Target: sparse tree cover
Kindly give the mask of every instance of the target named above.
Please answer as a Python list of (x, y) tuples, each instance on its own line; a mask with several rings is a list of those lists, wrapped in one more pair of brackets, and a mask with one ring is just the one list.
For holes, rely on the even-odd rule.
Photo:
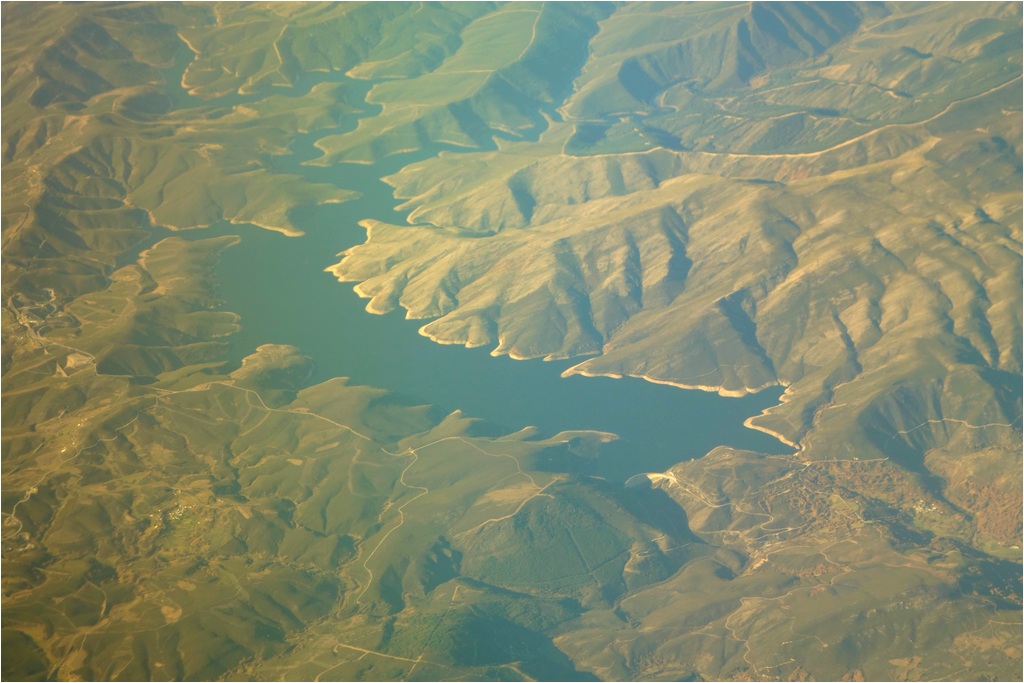
[[(1022, 12), (1020, 3), (235, 3), (47, 4), (3, 4), (3, 544), (2, 677), (7, 680), (1021, 680), (1022, 418)], [(567, 375), (629, 376), (733, 397), (783, 387), (782, 401), (747, 422), (793, 448), (784, 455), (725, 447), (622, 482), (590, 471), (613, 436), (600, 432), (486, 428), (467, 404), (449, 416), (341, 377), (319, 381), (304, 349), (264, 340), (235, 359), (229, 342), (248, 322), (218, 297), (218, 263), (242, 238), (230, 226), (253, 225), (303, 240), (302, 207), (354, 201), (361, 192), (339, 171), (362, 163), (391, 187), (400, 211), (361, 216), (366, 241), (341, 253), (329, 271), (367, 300), (367, 315), (402, 310), (430, 339), (524, 359), (572, 359)]]

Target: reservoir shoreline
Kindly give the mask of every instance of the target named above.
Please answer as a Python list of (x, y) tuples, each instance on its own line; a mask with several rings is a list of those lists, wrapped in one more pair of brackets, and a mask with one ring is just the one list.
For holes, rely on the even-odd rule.
[(736, 398), (630, 377), (612, 380), (606, 377), (562, 376), (582, 359), (522, 360), (493, 355), (487, 346), (444, 345), (421, 335), (423, 321), (407, 320), (401, 310), (376, 315), (359, 295), (358, 286), (344, 285), (330, 271), (342, 252), (365, 241), (364, 221), (406, 225), (406, 215), (397, 210), (392, 188), (380, 179), (433, 150), (417, 153), (414, 158), (392, 157), (377, 165), (337, 164), (329, 166), (302, 163), (316, 153), (313, 135), (295, 142), (296, 153), (278, 165), (313, 182), (334, 184), (341, 191), (357, 191), (359, 196), (351, 201), (304, 206), (290, 215), (303, 234), (295, 236), (227, 222), (193, 233), (197, 239), (218, 234), (238, 234), (242, 240), (222, 254), (217, 272), (223, 308), (241, 316), (241, 330), (227, 339), (231, 361), (236, 364), (262, 344), (291, 344), (314, 360), (313, 383), (337, 377), (394, 392), (397, 400), (434, 406), (443, 415), (457, 410), (511, 433), (532, 425), (543, 438), (567, 430), (617, 433), (619, 440), (602, 445), (602, 455), (589, 465), (588, 473), (623, 481), (640, 472), (660, 471), (722, 445), (771, 454), (793, 453), (780, 439), (743, 423), (779, 402), (781, 386)]

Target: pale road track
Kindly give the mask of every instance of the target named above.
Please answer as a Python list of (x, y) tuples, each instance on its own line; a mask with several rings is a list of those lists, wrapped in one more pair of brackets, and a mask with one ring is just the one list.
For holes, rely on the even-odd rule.
[(890, 129), (910, 128), (925, 125), (932, 122), (950, 111), (954, 106), (984, 97), (1015, 82), (1020, 81), (1024, 76), (1018, 76), (978, 94), (953, 101), (942, 110), (928, 118), (914, 122), (885, 124), (855, 137), (824, 149), (811, 152), (793, 153), (770, 153), (762, 154), (700, 151), (674, 152), (663, 147), (656, 147), (641, 151), (617, 153), (607, 153), (588, 155), (573, 155), (565, 153), (565, 142), (560, 156), (573, 159), (586, 159), (606, 157), (617, 157), (648, 154), (659, 150), (682, 157), (692, 155), (719, 158), (754, 159), (786, 159), (811, 158), (823, 155), (853, 144)]
[[(211, 386), (216, 385), (243, 392), (256, 397), (262, 409), (268, 412), (286, 413), (309, 418), (315, 418), (347, 431), (379, 448), (381, 452), (394, 457), (412, 457), (412, 461), (403, 469), (398, 481), (409, 489), (421, 490), (417, 494), (398, 507), (399, 522), (387, 532), (365, 559), (362, 565), (367, 574), (367, 580), (362, 591), (356, 596), (356, 604), (362, 604), (362, 597), (372, 584), (373, 572), (368, 566), (369, 562), (386, 541), (389, 536), (404, 525), (404, 508), (416, 500), (429, 493), (429, 488), (408, 483), (405, 479), (405, 474), (418, 460), (418, 452), (443, 442), (456, 441), (463, 443), (488, 456), (516, 458), (506, 454), (489, 453), (471, 441), (463, 437), (445, 437), (403, 452), (391, 452), (381, 446), (371, 438), (346, 425), (316, 413), (294, 410), (279, 409), (268, 407), (258, 392), (221, 381), (213, 381), (185, 390), (165, 392), (162, 396), (167, 396), (204, 390)], [(528, 478), (537, 486), (533, 478), (523, 472), (516, 461), (519, 472)], [(539, 490), (522, 504), (541, 494)], [(540, 490), (547, 487), (558, 480), (554, 480)], [(565, 440), (551, 443), (567, 443)], [(482, 525), (494, 520), (487, 520)]]
[[(258, 392), (223, 381), (214, 381), (187, 389), (173, 391), (155, 389), (160, 393), (154, 397), (154, 404), (137, 412), (133, 418), (122, 425), (113, 429), (113, 436), (98, 439), (87, 446), (81, 447), (72, 455), (56, 463), (40, 476), (35, 488), (42, 484), (46, 478), (87, 450), (101, 443), (117, 438), (116, 433), (130, 427), (143, 413), (153, 409), (162, 398), (182, 394), (208, 390), (212, 386), (217, 385), (255, 397), (261, 409), (270, 412), (288, 413), (293, 415), (320, 420), (349, 432), (357, 437), (365, 440), (383, 452), (394, 457), (404, 457), (411, 456), (412, 460), (403, 470), (399, 480), (403, 485), (410, 489), (418, 489), (419, 493), (399, 508), (400, 520), (380, 541), (363, 563), (363, 567), (367, 574), (367, 583), (359, 597), (365, 593), (372, 581), (373, 574), (366, 564), (392, 533), (404, 524), (403, 508), (429, 492), (428, 488), (411, 484), (405, 481), (405, 474), (418, 460), (417, 451), (448, 441), (459, 441), (490, 457), (501, 458), (511, 458), (517, 465), (517, 474), (521, 474), (529, 479), (539, 490), (520, 505), (520, 509), (524, 504), (538, 495), (557, 480), (550, 482), (543, 487), (539, 487), (530, 475), (522, 471), (517, 459), (505, 453), (490, 453), (463, 437), (446, 437), (403, 452), (393, 452), (386, 450), (366, 435), (349, 426), (317, 413), (295, 410), (272, 408), (267, 405)], [(744, 645), (743, 659), (753, 670), (758, 672), (783, 666), (790, 662), (785, 662), (759, 667), (749, 660), (750, 649), (747, 640), (739, 636), (735, 627), (731, 622), (740, 615), (738, 610), (727, 617), (724, 625), (734, 640)], [(423, 659), (422, 653), (417, 659), (401, 657), (338, 642), (339, 647), (369, 655), (413, 664), (410, 673), (421, 663), (437, 666), (443, 666)], [(671, 473), (661, 474), (655, 473), (652, 479), (664, 480), (686, 490), (708, 507), (723, 507), (730, 503), (712, 503), (691, 487), (681, 482)], [(818, 551), (827, 562), (843, 569), (829, 581), (829, 585), (833, 585), (836, 579), (851, 570), (847, 567), (843, 567), (828, 557), (827, 552), (831, 547), (845, 543), (857, 543), (856, 539), (850, 537), (833, 543), (827, 548)], [(945, 418), (941, 420), (931, 420), (909, 430), (903, 430), (899, 433), (906, 433), (934, 422), (952, 421), (972, 428), (997, 427), (1009, 427), (1013, 426), (1000, 423), (995, 423), (984, 425), (973, 425), (965, 421), (952, 418)], [(813, 461), (802, 463), (803, 467), (826, 465), (841, 462), (854, 462), (866, 464), (877, 462), (884, 462), (887, 458), (868, 460), (845, 460)], [(772, 598), (764, 598), (757, 596), (749, 596), (741, 599), (741, 606), (748, 602), (762, 600), (779, 601), (808, 587), (790, 591), (783, 595)], [(775, 520), (771, 513), (748, 511), (737, 508), (737, 511), (747, 514), (769, 517), (757, 527), (769, 532), (768, 526)], [(29, 498), (34, 491), (30, 490), (24, 498), (16, 504), (10, 515), (17, 520), (16, 511), (17, 505)], [(866, 521), (846, 503), (851, 512), (866, 525), (874, 527), (873, 523)], [(996, 623), (991, 619), (989, 623), (979, 626), (974, 633), (992, 626)], [(794, 635), (802, 638), (815, 637), (796, 633), (791, 622), (790, 627)], [(774, 554), (784, 549), (769, 551), (766, 555)], [(481, 526), (497, 520), (488, 520), (477, 526)], [(453, 603), (457, 590), (452, 595)], [(84, 353), (77, 349), (72, 350)]]
[[(418, 460), (417, 451), (448, 441), (458, 441), (492, 457), (508, 457), (515, 460), (518, 472), (529, 479), (538, 490), (520, 505), (519, 509), (556, 481), (550, 482), (543, 487), (538, 486), (531, 476), (522, 471), (517, 460), (508, 454), (490, 453), (463, 437), (445, 437), (404, 452), (395, 453), (387, 450), (368, 436), (346, 425), (319, 414), (310, 412), (273, 408), (269, 407), (258, 392), (223, 381), (212, 381), (181, 390), (165, 390), (154, 388), (157, 393), (153, 404), (137, 412), (131, 420), (112, 429), (113, 436), (98, 439), (86, 446), (78, 448), (75, 453), (47, 468), (5, 516), (17, 522), (17, 528), (4, 535), (3, 540), (12, 538), (22, 531), (24, 525), (17, 516), (17, 507), (33, 496), (46, 479), (68, 463), (74, 460), (84, 452), (104, 442), (115, 440), (118, 433), (132, 425), (141, 415), (156, 406), (160, 399), (178, 394), (200, 392), (217, 385), (254, 396), (262, 409), (268, 412), (284, 413), (320, 420), (346, 431), (380, 449), (383, 453), (395, 457), (412, 457), (412, 461), (403, 469), (399, 479), (400, 483), (407, 488), (421, 490), (418, 494), (398, 507), (399, 522), (388, 531), (363, 562), (363, 568), (367, 574), (366, 584), (355, 600), (357, 604), (362, 604), (361, 599), (372, 583), (373, 573), (367, 564), (391, 534), (404, 525), (404, 508), (419, 498), (429, 493), (429, 488), (410, 484), (405, 481), (405, 474)], [(88, 358), (95, 375), (95, 356), (79, 349), (57, 342), (39, 337), (28, 328), (32, 336), (44, 349), (51, 345), (82, 354)], [(487, 520), (482, 525), (498, 520)]]

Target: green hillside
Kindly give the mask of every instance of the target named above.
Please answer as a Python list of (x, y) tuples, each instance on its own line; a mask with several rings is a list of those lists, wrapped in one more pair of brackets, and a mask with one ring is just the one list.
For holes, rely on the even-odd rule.
[[(1019, 680), (1022, 663), (1022, 218), (1021, 5), (1008, 3), (387, 3), (3, 4), (2, 355), (2, 677), (17, 680)], [(307, 240), (309, 209), (373, 196), (351, 165), (361, 164), (390, 187), (403, 221), (386, 204), (357, 218), (366, 242), (306, 262), (332, 286), (354, 288), (367, 307), (346, 326), (397, 310), (433, 341), (524, 359), (563, 359), (568, 375), (626, 377), (734, 397), (780, 386), (782, 401), (746, 422), (793, 447), (788, 456), (718, 447), (699, 457), (619, 482), (592, 475), (601, 457), (650, 462), (608, 432), (484, 425), (471, 402), (448, 414), (418, 400), (322, 374), (308, 349), (267, 338), (241, 349), (236, 336), (251, 323), (221, 297), (222, 257), (266, 228), (280, 241)], [(617, 382), (571, 378), (607, 392)], [(316, 316), (340, 315), (311, 300)]]

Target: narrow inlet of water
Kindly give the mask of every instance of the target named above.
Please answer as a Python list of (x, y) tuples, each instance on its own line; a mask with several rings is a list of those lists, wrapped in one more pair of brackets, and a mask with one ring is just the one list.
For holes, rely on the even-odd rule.
[(328, 169), (316, 168), (313, 179), (361, 192), (357, 201), (300, 208), (293, 217), (306, 234), (295, 238), (256, 228), (223, 225), (215, 232), (240, 234), (241, 242), (221, 255), (219, 297), (225, 300), (225, 309), (240, 314), (242, 331), (229, 339), (235, 361), (249, 354), (261, 343), (293, 344), (314, 360), (316, 382), (343, 375), (354, 383), (384, 388), (414, 402), (432, 405), (446, 413), (457, 409), (511, 432), (532, 425), (545, 437), (564, 430), (592, 429), (617, 434), (621, 440), (606, 447), (589, 472), (622, 481), (639, 472), (661, 471), (681, 461), (698, 457), (719, 444), (771, 453), (792, 451), (766, 434), (742, 427), (745, 419), (778, 402), (782, 389), (772, 389), (741, 398), (727, 398), (701, 391), (680, 389), (632, 378), (616, 379), (559, 376), (573, 361), (516, 361), (506, 357), (491, 357), (489, 349), (439, 345), (417, 333), (424, 321), (409, 321), (398, 311), (382, 316), (369, 314), (350, 284), (340, 283), (324, 269), (337, 261), (339, 252), (366, 239), (357, 222), (367, 217), (402, 224), (404, 217), (396, 213), (391, 188), (378, 179), (387, 172), (375, 167), (341, 164)]

